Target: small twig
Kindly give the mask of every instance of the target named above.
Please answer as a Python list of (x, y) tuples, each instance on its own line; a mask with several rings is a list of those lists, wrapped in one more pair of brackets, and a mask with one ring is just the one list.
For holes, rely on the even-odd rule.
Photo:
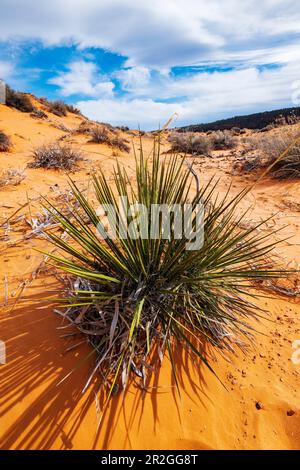
[(197, 193), (201, 192), (200, 191), (200, 181), (199, 177), (193, 168), (193, 163), (190, 163), (186, 161), (186, 164), (189, 170), (195, 178), (196, 182)]

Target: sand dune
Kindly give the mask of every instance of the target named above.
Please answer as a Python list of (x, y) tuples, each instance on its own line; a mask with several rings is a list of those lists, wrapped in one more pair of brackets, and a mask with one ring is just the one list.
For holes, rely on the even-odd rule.
[[(45, 303), (44, 299), (60, 285), (43, 265), (36, 271), (44, 257), (32, 248), (47, 248), (47, 243), (43, 238), (26, 236), (32, 229), (24, 218), (9, 227), (2, 224), (11, 217), (11, 221), (24, 214), (29, 221), (42, 211), (39, 196), (56, 197), (67, 188), (67, 177), (63, 172), (28, 168), (33, 146), (61, 138), (82, 150), (85, 159), (72, 177), (81, 185), (87, 186), (91, 171), (101, 165), (109, 178), (116, 158), (129, 168), (134, 168), (134, 154), (113, 153), (111, 148), (103, 145), (88, 143), (85, 135), (72, 133), (84, 118), (68, 113), (67, 117), (48, 116), (48, 120), (35, 119), (26, 114), (0, 104), (0, 126), (12, 139), (13, 147), (10, 152), (0, 153), (0, 172), (12, 168), (24, 169), (26, 177), (19, 185), (0, 188), (1, 252), (1, 294), (0, 339), (7, 344), (7, 365), (0, 365), (0, 448), (5, 449), (270, 449), (300, 449), (300, 402), (299, 389), (300, 367), (291, 361), (293, 341), (300, 339), (299, 298), (276, 294), (274, 299), (264, 298), (259, 302), (270, 314), (258, 327), (260, 333), (246, 356), (231, 357), (229, 362), (220, 356), (213, 367), (228, 390), (209, 372), (179, 349), (177, 358), (180, 372), (181, 398), (176, 392), (168, 357), (152, 379), (152, 387), (143, 394), (133, 383), (126, 393), (126, 402), (121, 392), (112, 399), (101, 426), (97, 431), (98, 403), (95, 397), (96, 383), (83, 395), (82, 390), (93, 359), (83, 361), (90, 349), (83, 344), (65, 353), (66, 349), (79, 341), (59, 337), (64, 333), (61, 321)], [(295, 266), (300, 262), (300, 233), (299, 228), (300, 182), (275, 181), (270, 179), (261, 181), (243, 201), (244, 207), (251, 205), (252, 209), (247, 219), (249, 224), (277, 212), (269, 223), (269, 228), (289, 226), (283, 229), (281, 236), (293, 235), (292, 239), (283, 243), (278, 251), (282, 260)], [(232, 192), (236, 192), (251, 181), (245, 177), (231, 175), (230, 158), (226, 152), (219, 152), (216, 158), (199, 160), (196, 165), (201, 177), (206, 180), (214, 173), (221, 177), (220, 192), (224, 194), (233, 178)], [(82, 360), (81, 366), (61, 384), (56, 384)], [(151, 150), (152, 138), (146, 135), (143, 140), (145, 148)], [(138, 141), (134, 135), (126, 135), (130, 139)]]

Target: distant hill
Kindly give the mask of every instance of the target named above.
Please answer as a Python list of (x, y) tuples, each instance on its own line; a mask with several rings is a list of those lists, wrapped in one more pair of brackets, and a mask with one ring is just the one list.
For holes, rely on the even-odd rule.
[(288, 108), (271, 111), (267, 111), (258, 113), (240, 116), (236, 116), (231, 118), (219, 120), (209, 123), (185, 126), (177, 129), (180, 132), (201, 132), (220, 130), (228, 130), (234, 127), (240, 128), (257, 129), (261, 129), (273, 124), (277, 125), (292, 124), (300, 120), (300, 107), (295, 107), (293, 108)]

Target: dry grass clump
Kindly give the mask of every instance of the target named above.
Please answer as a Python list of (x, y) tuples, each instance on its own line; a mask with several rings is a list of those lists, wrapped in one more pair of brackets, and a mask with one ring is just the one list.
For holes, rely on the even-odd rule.
[(65, 103), (66, 110), (70, 113), (78, 115), (82, 115), (82, 114), (79, 108), (77, 108), (73, 105), (71, 104)]
[(66, 105), (63, 101), (59, 100), (51, 102), (49, 102), (47, 103), (47, 107), (48, 111), (60, 117), (65, 116), (67, 116), (67, 109)]
[(115, 148), (119, 149), (119, 150), (124, 152), (129, 153), (130, 149), (131, 148), (127, 145), (128, 143), (128, 141), (120, 137), (116, 137), (112, 139), (110, 145)]
[(195, 155), (210, 155), (213, 150), (226, 150), (234, 148), (237, 144), (237, 138), (229, 131), (217, 131), (215, 132), (208, 132), (205, 134), (194, 133), (190, 132), (182, 133), (173, 133), (169, 136), (169, 140), (171, 143), (171, 151)]
[(74, 132), (78, 134), (91, 134), (92, 131), (95, 126), (96, 125), (87, 120), (81, 121), (78, 127)]
[(26, 176), (24, 172), (24, 170), (16, 169), (9, 169), (5, 171), (3, 171), (0, 175), (0, 188), (6, 187), (9, 186), (14, 186), (18, 185), (24, 180)]
[(248, 171), (261, 169), (270, 167), (270, 174), (273, 178), (280, 179), (291, 179), (300, 178), (300, 144), (299, 140), (300, 136), (299, 131), (287, 132), (284, 131), (252, 138), (247, 140), (246, 144), (250, 150), (257, 152), (252, 159), (245, 160), (240, 170)]
[(91, 125), (87, 122), (89, 121), (81, 121), (79, 125), (78, 124), (78, 128), (74, 130), (74, 133), (77, 134), (89, 134), (91, 130)]
[(38, 119), (46, 119), (48, 117), (46, 113), (43, 110), (36, 108), (30, 113), (31, 118), (32, 117)]
[(212, 149), (211, 141), (207, 136), (194, 133), (186, 132), (188, 133), (173, 133), (167, 138), (171, 144), (171, 150), (172, 152), (192, 154), (193, 155), (209, 155)]
[(110, 135), (109, 134), (107, 130), (102, 126), (95, 126), (93, 127), (92, 127), (89, 133), (91, 137), (90, 142), (109, 145), (111, 141)]
[(78, 162), (83, 159), (82, 153), (78, 150), (67, 144), (63, 144), (60, 142), (54, 142), (54, 143), (43, 145), (35, 149), (32, 154), (33, 158), (33, 162), (28, 165), (32, 168), (36, 168), (59, 169), (72, 170), (76, 167)]
[(90, 142), (101, 144), (105, 144), (111, 147), (116, 148), (120, 150), (128, 153), (130, 149), (128, 145), (127, 146), (128, 141), (120, 137), (116, 136), (111, 136), (111, 135), (105, 127), (101, 126), (95, 126), (91, 128), (90, 133), (91, 137)]
[(0, 152), (6, 152), (10, 150), (11, 146), (12, 146), (10, 137), (2, 131), (0, 131)]
[(40, 98), (40, 102), (46, 107), (47, 111), (48, 111), (60, 117), (65, 116), (67, 116), (67, 112), (78, 115), (82, 114), (80, 110), (71, 104), (66, 103), (62, 100), (50, 101), (46, 98)]
[(238, 142), (236, 137), (230, 131), (226, 130), (222, 131), (217, 131), (210, 134), (209, 138), (211, 142), (212, 148), (215, 150), (228, 150), (233, 148), (236, 147), (237, 143)]
[(103, 127), (109, 131), (114, 134), (116, 133), (116, 127), (115, 127), (111, 124), (109, 123), (96, 121), (96, 123), (98, 126), (102, 126)]
[(17, 92), (8, 86), (6, 86), (6, 105), (13, 108), (17, 109), (22, 112), (33, 112), (35, 108), (34, 107), (31, 102), (30, 98), (26, 94), (19, 92)]

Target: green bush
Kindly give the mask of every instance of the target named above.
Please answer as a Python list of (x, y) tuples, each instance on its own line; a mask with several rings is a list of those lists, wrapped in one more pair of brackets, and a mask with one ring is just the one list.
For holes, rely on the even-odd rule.
[[(67, 272), (69, 291), (60, 302), (67, 308), (63, 316), (82, 332), (94, 349), (96, 365), (87, 385), (97, 371), (104, 387), (109, 386), (108, 399), (119, 386), (125, 387), (131, 374), (143, 384), (148, 384), (149, 375), (167, 350), (171, 361), (176, 385), (178, 381), (174, 352), (180, 345), (212, 371), (209, 355), (204, 350), (210, 347), (231, 353), (238, 348), (242, 349), (253, 336), (253, 320), (259, 319), (263, 312), (255, 303), (254, 281), (282, 276), (283, 272), (270, 267), (270, 256), (274, 243), (270, 237), (254, 228), (238, 229), (242, 216), (234, 215), (246, 191), (234, 196), (217, 197), (217, 182), (204, 183), (194, 194), (190, 189), (194, 177), (182, 158), (168, 155), (165, 160), (160, 153), (159, 144), (155, 144), (152, 156), (145, 159), (142, 148), (138, 157), (134, 181), (119, 164), (114, 173), (114, 185), (102, 171), (93, 177), (94, 195), (98, 204), (90, 202), (73, 181), (70, 186), (78, 207), (71, 216), (52, 206), (46, 206), (64, 233), (68, 233), (69, 241), (53, 232), (49, 237), (60, 253), (48, 254), (59, 269)], [(128, 205), (141, 202), (150, 211), (153, 204), (179, 204), (182, 209), (189, 200), (194, 209), (201, 202), (205, 208), (204, 224), (204, 240), (203, 245), (195, 251), (186, 250), (188, 239), (175, 237), (173, 224), (168, 239), (163, 238), (164, 228), (161, 218), (158, 224), (158, 235), (156, 239), (151, 238), (150, 225), (146, 237), (142, 237), (133, 215), (122, 213), (117, 196), (128, 197)], [(112, 204), (120, 225), (115, 238), (100, 239), (105, 235), (103, 217), (98, 211), (99, 204)], [(132, 237), (122, 237), (122, 228), (132, 223)], [(196, 214), (192, 219), (192, 227), (196, 228)], [(109, 220), (115, 220), (111, 210), (108, 214)]]

